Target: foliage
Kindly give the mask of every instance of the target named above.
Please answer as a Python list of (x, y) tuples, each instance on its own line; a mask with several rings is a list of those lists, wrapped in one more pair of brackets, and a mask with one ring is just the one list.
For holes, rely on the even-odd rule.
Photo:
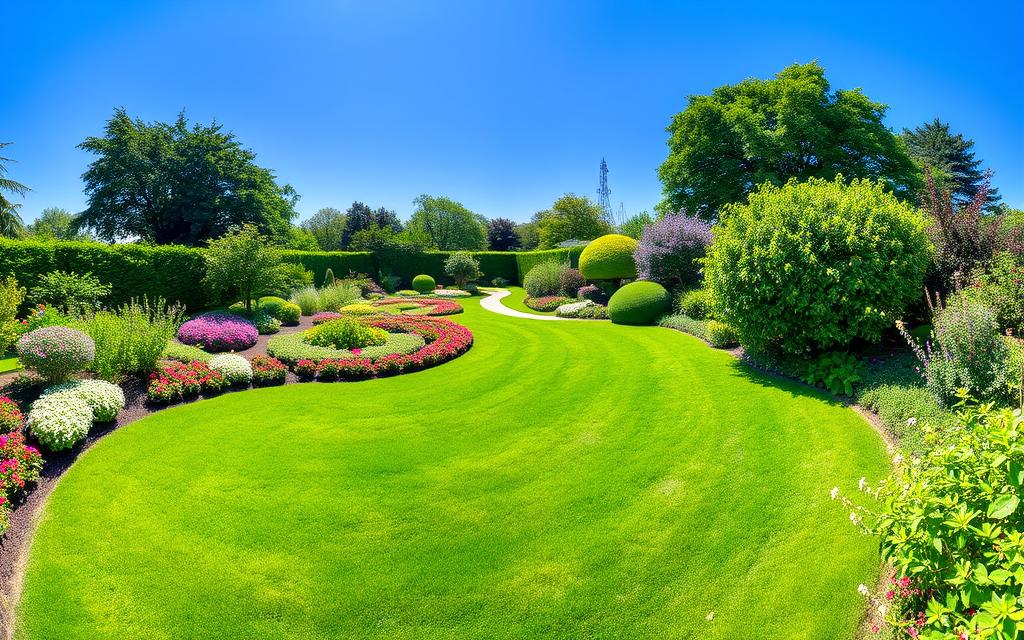
[(61, 208), (49, 207), (42, 210), (41, 214), (26, 228), (31, 236), (45, 240), (84, 241), (92, 239), (90, 235), (79, 230), (77, 226), (77, 216)]
[(736, 331), (731, 325), (715, 320), (709, 320), (706, 325), (707, 339), (710, 344), (717, 348), (725, 348), (735, 346), (739, 344), (739, 337)]
[(59, 271), (52, 271), (42, 276), (30, 292), (30, 299), (34, 302), (58, 308), (65, 312), (74, 312), (97, 307), (112, 291), (111, 285), (103, 283), (90, 272), (78, 273)]
[(374, 210), (362, 202), (354, 201), (345, 214), (345, 224), (343, 229), (341, 243), (343, 247), (349, 248), (355, 236), (360, 232), (375, 229), (385, 231), (392, 235), (396, 234), (403, 230), (395, 212), (382, 207)]
[(649, 225), (653, 224), (655, 220), (646, 210), (638, 214), (634, 215), (625, 220), (618, 228), (618, 233), (639, 240), (643, 234), (645, 228)]
[(264, 355), (256, 355), (251, 359), (252, 379), (253, 386), (264, 386), (284, 383), (287, 375), (287, 366), (278, 359)]
[[(952, 135), (948, 122), (943, 124), (937, 116), (933, 121), (924, 123), (912, 130), (904, 129), (901, 136), (911, 157), (921, 165), (934, 173), (941, 181), (940, 187), (948, 188), (955, 203), (960, 206), (968, 205), (974, 199), (987, 181), (986, 174), (981, 170), (982, 161), (975, 157), (973, 140), (967, 139), (961, 134)], [(996, 189), (986, 189), (985, 206), (991, 208), (999, 202), (1000, 198)]]
[(568, 297), (578, 296), (579, 290), (587, 284), (579, 270), (572, 268), (567, 268), (561, 274), (559, 280), (559, 287), (561, 292)]
[(469, 252), (459, 251), (451, 254), (445, 261), (445, 273), (452, 278), (457, 288), (461, 289), (465, 287), (466, 283), (480, 278), (482, 274), (479, 261)]
[(241, 314), (256, 326), (257, 332), (261, 335), (266, 335), (275, 334), (279, 332), (281, 326), (281, 322), (269, 314), (259, 310), (246, 314)]
[(743, 344), (760, 352), (776, 345), (789, 353), (844, 347), (857, 338), (874, 342), (919, 294), (929, 257), (929, 243), (924, 230), (925, 222), (918, 213), (886, 191), (883, 184), (857, 179), (846, 185), (840, 177), (833, 181), (812, 179), (805, 183), (791, 182), (783, 187), (765, 185), (750, 195), (749, 204), (726, 206), (705, 260), (705, 285), (716, 305), (715, 317), (735, 327)]
[(709, 343), (707, 328), (708, 321), (691, 317), (684, 314), (680, 313), (671, 315), (665, 316), (659, 320), (658, 325), (664, 327), (670, 328), (694, 336)]
[(525, 283), (525, 278), (531, 269), (538, 264), (552, 261), (566, 264), (568, 267), (578, 268), (579, 257), (586, 246), (575, 246), (571, 247), (539, 251), (526, 251), (509, 254), (515, 260), (516, 270), (515, 277), (511, 277), (509, 281)]
[(42, 445), (53, 451), (57, 451), (70, 448), (86, 437), (93, 421), (93, 409), (82, 398), (72, 395), (55, 394), (41, 397), (33, 403), (26, 422), (27, 429)]
[(211, 241), (205, 254), (206, 273), (203, 281), (213, 296), (238, 293), (245, 305), (246, 313), (251, 312), (251, 301), (257, 294), (273, 289), (280, 277), (281, 254), (254, 225), (247, 225), (240, 227), (232, 227), (223, 236)]
[(174, 360), (179, 362), (188, 363), (195, 361), (207, 363), (212, 359), (213, 355), (197, 347), (183, 344), (174, 340), (168, 342), (161, 356), (162, 359), (170, 360)]
[(557, 295), (562, 292), (562, 276), (570, 267), (565, 263), (554, 260), (550, 260), (536, 265), (527, 273), (523, 280), (523, 286), (529, 297), (534, 298)]
[(296, 290), (292, 292), (290, 301), (299, 307), (302, 315), (312, 315), (322, 310), (322, 307), (319, 293), (316, 287), (311, 285)]
[(16, 344), (16, 350), (22, 364), (26, 369), (33, 370), (51, 384), (65, 381), (88, 366), (95, 358), (95, 344), (89, 336), (78, 330), (61, 326), (50, 326), (33, 330), (21, 336)]
[[(311, 344), (305, 340), (303, 332), (274, 337), (268, 341), (267, 353), (292, 366), (304, 359), (319, 361), (325, 359), (344, 359), (359, 357), (375, 360), (383, 356), (396, 354), (405, 355), (413, 353), (423, 347), (423, 340), (417, 335), (398, 333), (386, 334), (384, 343), (377, 346), (355, 347), (351, 349), (339, 349), (329, 346), (319, 346)], [(323, 326), (326, 322), (315, 327)]]
[(677, 302), (677, 307), (681, 314), (700, 320), (704, 320), (709, 319), (712, 315), (713, 306), (709, 292), (705, 289), (694, 289), (681, 292), (678, 297)]
[(19, 286), (14, 276), (8, 276), (0, 279), (0, 358), (10, 350), (17, 338), (21, 333), (21, 329), (17, 320), (17, 313), (25, 298), (25, 289)]
[(20, 431), (24, 422), (24, 415), (15, 401), (5, 396), (0, 396), (0, 432), (5, 434), (14, 431)]
[(159, 299), (151, 303), (145, 299), (141, 302), (133, 301), (116, 309), (85, 314), (81, 319), (75, 321), (75, 325), (91, 337), (95, 345), (95, 357), (88, 369), (102, 379), (110, 381), (120, 381), (128, 374), (148, 374), (154, 370), (168, 343), (174, 336), (183, 318), (183, 309), (179, 306), (169, 306)]
[(287, 295), (294, 289), (311, 285), (313, 282), (313, 275), (312, 271), (308, 270), (300, 264), (292, 263), (283, 263), (278, 268), (277, 277), (276, 281), (271, 283), (276, 285), (274, 292), (283, 295)]
[(42, 392), (41, 397), (63, 396), (82, 401), (92, 409), (92, 421), (104, 423), (114, 421), (125, 405), (125, 396), (121, 387), (115, 384), (101, 380), (84, 379), (86, 380), (75, 380), (48, 387)]
[(652, 280), (670, 288), (689, 286), (699, 283), (700, 279), (698, 259), (703, 258), (712, 239), (710, 224), (698, 218), (681, 213), (668, 214), (645, 227), (634, 253), (638, 278)]
[(625, 285), (616, 291), (609, 300), (608, 309), (609, 315), (613, 323), (620, 324), (632, 324), (636, 325), (653, 324), (671, 307), (671, 295), (662, 285), (648, 281), (637, 281)]
[(424, 194), (414, 200), (415, 209), (407, 225), (407, 231), (411, 236), (424, 238), (430, 246), (443, 251), (466, 250), (478, 250), (487, 247), (487, 229), (485, 219), (462, 205), (444, 196), (431, 196)]
[(842, 395), (853, 396), (855, 389), (863, 380), (865, 368), (862, 362), (854, 355), (848, 352), (833, 351), (821, 355), (809, 362), (802, 380), (813, 386), (821, 386), (836, 395)]
[(607, 307), (602, 305), (597, 304), (590, 300), (583, 300), (560, 305), (555, 311), (558, 317), (582, 319), (608, 319)]
[(560, 306), (574, 302), (575, 299), (559, 295), (550, 295), (538, 297), (528, 297), (524, 300), (524, 304), (531, 309), (536, 311), (547, 312), (555, 311)]
[(196, 396), (200, 393), (214, 393), (229, 387), (229, 382), (218, 372), (214, 371), (204, 362), (194, 361), (190, 363), (174, 362), (170, 363), (151, 375), (147, 389), (147, 397), (150, 402), (161, 404), (167, 404), (187, 398)]
[(541, 248), (548, 249), (556, 247), (559, 243), (571, 240), (590, 240), (612, 232), (612, 228), (603, 209), (586, 197), (567, 194), (557, 200), (548, 211), (540, 213), (537, 223)]
[(521, 251), (527, 251), (536, 250), (540, 244), (540, 228), (537, 220), (525, 223), (516, 224), (515, 231)]
[(433, 277), (425, 274), (421, 274), (414, 277), (411, 282), (413, 289), (422, 294), (425, 294), (433, 291), (436, 287), (436, 283)]
[(340, 251), (344, 247), (343, 238), (347, 220), (344, 213), (334, 207), (326, 207), (320, 209), (309, 218), (301, 223), (301, 227), (312, 234), (315, 239), (321, 251)]
[(259, 334), (256, 326), (250, 321), (237, 315), (221, 312), (212, 312), (198, 315), (182, 324), (178, 331), (178, 339), (184, 344), (196, 346), (212, 352), (245, 350), (255, 345)]
[(264, 296), (259, 299), (256, 304), (257, 309), (277, 319), (283, 324), (290, 325), (294, 325), (298, 323), (301, 312), (301, 308), (297, 305), (277, 296)]
[(220, 374), (230, 384), (249, 384), (253, 377), (253, 368), (249, 361), (237, 354), (219, 354), (211, 359), (208, 363), (210, 369)]
[(370, 327), (354, 318), (345, 317), (317, 325), (305, 331), (303, 337), (304, 341), (314, 346), (327, 347), (340, 350), (349, 350), (372, 346), (380, 346), (386, 343), (388, 337), (387, 332)]
[(579, 267), (582, 274), (587, 280), (617, 280), (637, 277), (637, 265), (634, 258), (634, 254), (638, 247), (638, 242), (631, 238), (617, 234), (609, 234), (598, 238), (585, 247), (580, 256)]
[(173, 124), (132, 120), (122, 108), (106, 123), (104, 137), (88, 137), (78, 148), (98, 155), (83, 175), (89, 205), (77, 220), (82, 227), (94, 230), (97, 236), (109, 242), (132, 237), (159, 244), (199, 245), (205, 241), (222, 236), (233, 226), (252, 225), (268, 236), (278, 239), (287, 238), (297, 196), (291, 187), (278, 185), (272, 172), (255, 164), (255, 155), (242, 147), (232, 134), (223, 132), (220, 124), (190, 126), (182, 112)]
[(520, 239), (516, 231), (516, 223), (509, 219), (500, 217), (487, 221), (487, 231), (488, 249), (494, 251), (512, 251), (520, 248)]
[[(5, 163), (13, 162), (11, 158), (0, 157), (0, 237), (18, 237), (24, 232), (24, 227), (18, 211), (21, 205), (12, 202), (5, 197), (4, 192), (22, 196), (31, 190), (27, 186), (7, 177), (8, 171)], [(0, 142), (0, 149), (9, 146), (11, 142)]]
[(870, 101), (859, 89), (831, 91), (822, 67), (815, 63), (790, 65), (771, 80), (748, 79), (736, 85), (717, 87), (710, 96), (691, 96), (685, 110), (675, 115), (668, 128), (670, 155), (659, 169), (664, 198), (657, 208), (662, 214), (683, 209), (712, 222), (726, 204), (744, 202), (746, 195), (766, 182), (780, 187), (793, 178), (801, 181), (813, 178), (831, 180), (840, 174), (850, 178), (881, 180), (900, 197), (915, 196), (920, 184), (920, 173), (899, 138), (884, 125), (885, 105)]
[[(851, 511), (850, 520), (879, 539), (882, 560), (895, 566), (899, 577), (895, 588), (873, 597), (867, 589), (861, 590), (878, 603), (888, 605), (882, 610), (889, 623), (911, 637), (954, 639), (968, 637), (1010, 639), (1019, 637), (1017, 623), (1024, 615), (1016, 599), (1024, 582), (1024, 510), (1020, 506), (1019, 494), (1024, 483), (1024, 416), (983, 406), (962, 409), (957, 427), (929, 435), (931, 445), (922, 457), (908, 461), (897, 455), (894, 472), (873, 489), (861, 479), (861, 489), (878, 504), (873, 510), (841, 497), (842, 504)], [(841, 498), (838, 488), (832, 490), (833, 499)]]
[(975, 270), (973, 282), (963, 292), (968, 298), (984, 304), (995, 312), (1001, 330), (1012, 330), (1017, 336), (1024, 335), (1024, 255), (1016, 257), (1006, 250), (995, 255), (987, 268)]

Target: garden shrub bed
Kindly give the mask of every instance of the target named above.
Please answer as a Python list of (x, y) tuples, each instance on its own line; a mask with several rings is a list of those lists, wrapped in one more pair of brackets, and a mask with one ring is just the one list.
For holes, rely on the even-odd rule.
[(321, 360), (326, 359), (340, 359), (360, 357), (374, 359), (393, 354), (411, 354), (423, 347), (425, 343), (422, 337), (409, 333), (389, 333), (385, 343), (379, 346), (370, 346), (359, 349), (349, 350), (309, 344), (304, 339), (304, 334), (300, 332), (271, 338), (267, 344), (267, 354), (291, 366), (303, 359)]
[[(434, 316), (455, 315), (463, 312), (462, 306), (450, 300), (431, 298), (396, 298), (392, 297), (375, 301), (370, 304), (384, 311), (395, 311), (408, 315), (419, 315)], [(417, 308), (400, 308), (405, 305), (412, 305)]]

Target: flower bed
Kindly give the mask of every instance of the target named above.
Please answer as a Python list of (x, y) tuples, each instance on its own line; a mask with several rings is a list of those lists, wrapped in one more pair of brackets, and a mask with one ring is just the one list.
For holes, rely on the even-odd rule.
[(561, 296), (543, 296), (539, 297), (528, 297), (524, 300), (524, 304), (532, 310), (546, 312), (555, 311), (558, 307), (575, 302), (574, 299)]
[(178, 332), (178, 338), (182, 343), (199, 347), (209, 351), (235, 351), (247, 349), (255, 345), (259, 334), (256, 326), (251, 322), (241, 317), (226, 313), (214, 312), (200, 315), (182, 324)]
[(12, 499), (24, 490), (27, 484), (38, 481), (43, 463), (39, 450), (25, 444), (25, 437), (19, 430), (0, 435), (0, 536), (6, 531), (9, 525)]
[(276, 358), (263, 355), (258, 355), (253, 357), (251, 361), (252, 371), (252, 381), (254, 386), (263, 386), (277, 384), (281, 384), (285, 382), (287, 373), (287, 366), (282, 362)]
[(450, 300), (446, 300), (430, 298), (396, 298), (392, 297), (376, 301), (372, 303), (375, 308), (386, 310), (394, 310), (400, 313), (411, 315), (439, 316), (459, 314), (463, 312), (462, 306)]
[(198, 361), (189, 363), (173, 362), (163, 367), (158, 371), (151, 374), (147, 393), (148, 399), (152, 402), (160, 404), (168, 404), (189, 397), (193, 397), (202, 392), (206, 393), (218, 391), (227, 387), (229, 383), (221, 374), (211, 369), (207, 364)]
[(344, 317), (344, 315), (337, 312), (325, 311), (323, 312), (318, 312), (311, 317), (312, 324), (315, 326), (326, 322)]
[(19, 430), (23, 426), (25, 417), (23, 413), (16, 402), (8, 397), (0, 396), (0, 432), (7, 432)]
[(346, 359), (356, 357), (374, 359), (391, 354), (411, 354), (424, 346), (423, 338), (413, 334), (397, 333), (390, 333), (382, 345), (347, 350), (309, 344), (305, 341), (303, 332), (273, 337), (267, 343), (267, 354), (293, 367), (298, 361), (306, 359), (318, 361), (326, 359)]
[(583, 300), (561, 305), (556, 310), (556, 315), (559, 317), (579, 319), (608, 319), (607, 307), (597, 304), (590, 300)]

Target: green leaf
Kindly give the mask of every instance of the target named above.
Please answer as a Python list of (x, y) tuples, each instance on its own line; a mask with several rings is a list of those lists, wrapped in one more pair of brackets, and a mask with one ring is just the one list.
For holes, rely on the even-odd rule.
[(995, 519), (1003, 519), (1014, 513), (1020, 502), (1018, 497), (1014, 494), (1003, 494), (990, 503), (988, 510), (988, 517)]

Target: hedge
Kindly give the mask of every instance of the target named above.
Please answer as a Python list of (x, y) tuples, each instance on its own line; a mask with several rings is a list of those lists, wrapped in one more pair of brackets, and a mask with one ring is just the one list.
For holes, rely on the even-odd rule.
[(568, 261), (573, 268), (578, 267), (579, 257), (586, 246), (573, 246), (573, 247), (527, 252), (519, 252), (505, 255), (514, 256), (517, 264), (517, 274), (510, 279), (510, 281), (521, 282), (530, 269), (537, 264), (551, 260)]
[[(405, 257), (397, 269), (392, 269), (394, 275), (399, 276), (404, 284), (409, 283), (414, 276), (421, 274), (431, 275), (438, 282), (451, 283), (451, 279), (445, 271), (444, 266), (445, 260), (454, 252), (442, 251), (415, 254)], [(480, 267), (483, 274), (480, 281), (488, 282), (497, 277), (501, 277), (513, 283), (519, 281), (516, 259), (517, 254), (508, 252), (499, 252), (481, 251), (479, 252), (470, 252), (480, 263)]]
[(350, 273), (365, 274), (375, 278), (377, 271), (376, 262), (373, 254), (369, 252), (313, 252), (293, 250), (283, 250), (282, 254), (285, 261), (302, 265), (314, 273), (314, 283), (318, 286), (322, 285), (327, 270), (329, 267), (336, 278), (344, 278)]

